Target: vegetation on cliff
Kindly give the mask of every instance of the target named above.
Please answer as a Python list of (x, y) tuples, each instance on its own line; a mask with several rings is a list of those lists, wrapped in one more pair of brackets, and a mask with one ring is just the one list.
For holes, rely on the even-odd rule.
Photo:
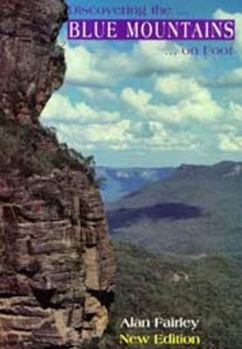
[(98, 187), (98, 180), (95, 173), (95, 162), (92, 156), (84, 157), (81, 153), (70, 148), (65, 144), (60, 144), (57, 138), (55, 129), (44, 127), (39, 124), (35, 125), (20, 125), (17, 121), (0, 118), (0, 160), (1, 164), (0, 173), (16, 173), (25, 177), (29, 177), (33, 175), (47, 175), (54, 169), (58, 169), (62, 170), (66, 168), (73, 170), (78, 170), (87, 174), (91, 183)]

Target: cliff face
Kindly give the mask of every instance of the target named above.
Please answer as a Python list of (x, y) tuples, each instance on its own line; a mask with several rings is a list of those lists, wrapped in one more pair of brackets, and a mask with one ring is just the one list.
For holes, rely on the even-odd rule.
[(0, 6), (0, 45), (1, 49), (0, 62), (1, 69), (0, 74), (1, 85), (0, 90), (1, 95), (0, 110), (10, 118), (14, 118), (23, 123), (30, 121), (36, 122), (40, 113), (49, 97), (55, 89), (59, 88), (63, 81), (65, 69), (63, 52), (55, 43), (60, 28), (67, 15), (66, 7), (63, 0), (43, 0), (39, 1), (35, 0), (2, 0)]
[(64, 78), (65, 66), (63, 51), (55, 45), (56, 39), (61, 25), (66, 18), (66, 8), (63, 0), (1, 0), (0, 5), (0, 158), (0, 326), (0, 349), (7, 349), (67, 349), (82, 348), (85, 340), (101, 337), (107, 325), (108, 319), (108, 308), (113, 299), (113, 291), (115, 271), (111, 246), (107, 232), (106, 222), (102, 202), (89, 167), (71, 158), (67, 149), (60, 146), (52, 133), (42, 128), (38, 120), (39, 115), (53, 91), (60, 86)]

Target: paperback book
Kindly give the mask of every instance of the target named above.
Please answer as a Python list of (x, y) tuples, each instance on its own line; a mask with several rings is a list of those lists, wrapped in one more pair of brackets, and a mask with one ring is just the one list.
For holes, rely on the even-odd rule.
[(141, 0), (89, 0), (2, 0), (0, 4), (0, 278), (0, 349), (200, 349), (242, 349), (242, 98), (242, 5), (237, 1)]

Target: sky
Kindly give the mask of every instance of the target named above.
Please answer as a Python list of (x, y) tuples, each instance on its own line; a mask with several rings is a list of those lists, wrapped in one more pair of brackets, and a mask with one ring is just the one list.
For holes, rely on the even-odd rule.
[[(237, 0), (206, 0), (199, 2), (192, 0), (144, 0), (114, 1), (108, 0), (90, 1), (67, 0), (71, 10), (76, 6), (90, 7), (117, 6), (147, 6), (158, 5), (169, 10), (168, 15), (156, 17), (151, 19), (179, 18), (236, 19), (236, 42), (199, 42), (135, 41), (68, 41), (66, 26), (64, 24), (58, 43), (64, 47), (67, 67), (65, 81), (61, 89), (53, 94), (42, 115), (43, 124), (56, 127), (60, 142), (64, 142), (85, 155), (94, 155), (97, 165), (116, 167), (150, 167), (177, 166), (182, 163), (209, 164), (225, 160), (242, 160), (242, 7)], [(204, 55), (204, 47), (208, 50), (209, 54)], [(77, 18), (72, 13), (69, 18)], [(97, 15), (90, 18), (103, 18)], [(216, 54), (222, 50), (223, 54)], [(88, 18), (79, 16), (80, 19)]]

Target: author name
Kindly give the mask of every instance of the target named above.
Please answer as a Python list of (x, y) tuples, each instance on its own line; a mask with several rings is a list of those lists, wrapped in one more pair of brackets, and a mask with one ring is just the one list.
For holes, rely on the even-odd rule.
[(124, 318), (120, 324), (120, 328), (130, 329), (135, 328), (143, 328), (168, 329), (187, 329), (191, 331), (196, 331), (198, 328), (200, 323), (200, 319), (190, 319), (182, 317), (177, 317), (179, 318), (174, 317), (166, 318), (160, 317), (156, 317), (153, 319), (142, 319), (134, 317), (130, 317), (128, 318)]

